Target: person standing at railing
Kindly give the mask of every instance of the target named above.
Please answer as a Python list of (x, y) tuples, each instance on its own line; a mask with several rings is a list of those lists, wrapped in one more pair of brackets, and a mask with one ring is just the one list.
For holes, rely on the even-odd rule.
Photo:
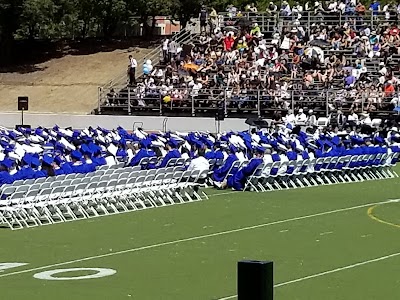
[(206, 32), (206, 29), (208, 21), (208, 13), (207, 9), (205, 5), (202, 5), (199, 15), (200, 27), (200, 31), (202, 32)]
[(129, 55), (129, 68), (128, 72), (129, 76), (129, 85), (131, 85), (131, 86), (136, 84), (136, 80), (135, 75), (137, 66), (137, 62), (135, 58), (134, 59), (132, 55)]
[(163, 58), (164, 63), (166, 63), (170, 62), (168, 52), (169, 39), (167, 37), (163, 42), (162, 44)]
[(381, 11), (380, 2), (379, 4), (378, 0), (372, 0), (374, 1), (370, 4), (369, 9), (369, 10), (373, 12), (372, 13), (375, 18), (377, 18), (380, 11)]
[(271, 1), (266, 9), (267, 14), (271, 14), (271, 15), (276, 13), (278, 8), (277, 5), (276, 5)]
[(219, 27), (219, 19), (217, 11), (213, 8), (211, 8), (211, 11), (209, 16), (210, 20), (210, 32), (213, 33), (216, 28)]

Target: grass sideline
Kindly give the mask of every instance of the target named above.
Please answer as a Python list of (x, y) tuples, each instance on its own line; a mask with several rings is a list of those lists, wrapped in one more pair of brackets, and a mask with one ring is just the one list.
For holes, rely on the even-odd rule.
[[(275, 264), (276, 300), (297, 299), (301, 300), (320, 299), (374, 299), (397, 300), (400, 293), (399, 275), (400, 255), (389, 256), (400, 252), (399, 236), (400, 228), (383, 223), (400, 224), (400, 203), (385, 201), (400, 198), (399, 179), (385, 180), (282, 191), (270, 193), (233, 193), (211, 190), (209, 200), (191, 204), (168, 207), (80, 221), (15, 231), (1, 230), (0, 263), (15, 262), (30, 264), (0, 272), (0, 285), (4, 299), (137, 299), (141, 300), (170, 299), (178, 300), (190, 299), (209, 300), (230, 297), (236, 293), (236, 262), (241, 259), (273, 260)], [(118, 272), (114, 275), (98, 279), (63, 281), (49, 281), (32, 278), (38, 272), (66, 268), (111, 268)], [(93, 274), (81, 271), (59, 274), (66, 277)], [(386, 255), (387, 259), (375, 260)], [(385, 222), (377, 222), (372, 216)], [(297, 279), (312, 277), (306, 280)]]

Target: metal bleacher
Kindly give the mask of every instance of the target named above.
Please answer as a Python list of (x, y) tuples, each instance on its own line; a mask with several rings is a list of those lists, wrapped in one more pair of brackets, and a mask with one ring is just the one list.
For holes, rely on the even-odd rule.
[[(98, 88), (98, 114), (131, 114), (131, 105), (129, 105), (131, 96), (128, 81), (127, 72), (122, 72), (119, 76), (113, 79), (103, 86)], [(173, 40), (179, 45), (187, 44), (194, 40), (199, 35), (199, 31), (197, 22), (191, 22), (188, 26), (171, 37), (171, 40)], [(141, 73), (142, 66), (147, 60), (151, 60), (154, 67), (160, 67), (162, 55), (162, 45), (159, 45), (150, 52), (150, 53), (143, 58), (143, 61), (138, 61), (138, 68), (137, 72)], [(118, 92), (118, 96), (117, 100), (121, 103), (119, 105), (111, 107), (104, 105), (107, 101), (108, 93), (112, 89)]]
[[(108, 114), (139, 115), (167, 116), (214, 117), (217, 111), (223, 109), (226, 117), (270, 117), (277, 108), (268, 104), (268, 96), (265, 90), (248, 90), (248, 104), (241, 110), (230, 106), (230, 93), (225, 88), (201, 90), (196, 97), (191, 96), (190, 92), (187, 93), (187, 98), (179, 104), (171, 103), (164, 103), (161, 95), (146, 96), (146, 106), (138, 104), (136, 93), (126, 83), (126, 73), (117, 80), (113, 80), (110, 84), (99, 89), (99, 114)], [(304, 72), (299, 72), (297, 77), (290, 80), (291, 87), (287, 92), (288, 96), (284, 100), (290, 104), (286, 108), (296, 109), (302, 107), (312, 108), (319, 116), (328, 116), (330, 107), (340, 89), (339, 85), (342, 81), (336, 81), (333, 86), (326, 86), (317, 80), (309, 89), (301, 89)], [(219, 26), (222, 30), (229, 27), (238, 27), (241, 20), (246, 20), (251, 23), (257, 22), (268, 44), (272, 42), (273, 33), (281, 32), (284, 28), (290, 30), (294, 25), (294, 19), (263, 13), (253, 13), (245, 12), (240, 18), (224, 13), (219, 13)], [(330, 14), (305, 11), (299, 21), (301, 25), (309, 35), (314, 26), (323, 24), (334, 26), (342, 26), (345, 22), (350, 22), (352, 17), (347, 15)], [(357, 27), (362, 23), (366, 23), (373, 29), (379, 28), (384, 19), (383, 15), (373, 15), (368, 11), (362, 18), (358, 17), (354, 21)], [(380, 56), (373, 59), (361, 58), (370, 78), (375, 79), (379, 78), (379, 63), (384, 60)], [(337, 50), (324, 49), (325, 56), (333, 54), (346, 56), (347, 66), (353, 66), (360, 58), (353, 54), (352, 48)], [(181, 45), (195, 41), (197, 36), (192, 30), (184, 29), (173, 38)], [(159, 64), (162, 53), (161, 47), (157, 47), (145, 59), (151, 59), (155, 64)], [(117, 103), (112, 106), (106, 104), (107, 94), (111, 88), (118, 92)], [(393, 55), (387, 65), (394, 67), (399, 67), (400, 55)], [(391, 110), (389, 104), (375, 113), (388, 114)], [(349, 110), (353, 102), (343, 103), (342, 110)], [(400, 76), (400, 69), (394, 71), (394, 76)], [(367, 103), (368, 99), (362, 98), (362, 104)]]

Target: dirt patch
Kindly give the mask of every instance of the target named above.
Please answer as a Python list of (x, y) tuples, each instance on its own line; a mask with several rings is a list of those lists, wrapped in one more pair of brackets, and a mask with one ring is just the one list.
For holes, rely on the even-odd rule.
[(153, 49), (150, 48), (131, 47), (126, 49), (119, 49), (107, 52), (84, 54), (69, 54), (65, 56), (51, 59), (45, 62), (27, 66), (25, 72), (23, 66), (9, 72), (0, 73), (0, 103), (1, 111), (8, 112), (16, 111), (17, 107), (17, 96), (29, 96), (30, 101), (29, 106), (29, 112), (47, 112), (60, 113), (89, 114), (97, 105), (98, 87), (103, 85), (108, 81), (122, 74), (127, 69), (128, 63), (128, 55), (132, 54), (139, 62), (143, 61), (143, 57)]

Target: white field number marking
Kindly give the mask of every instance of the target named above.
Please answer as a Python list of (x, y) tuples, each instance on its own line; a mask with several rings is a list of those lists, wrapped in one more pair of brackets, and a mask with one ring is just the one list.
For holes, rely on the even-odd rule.
[[(59, 269), (46, 271), (34, 274), (33, 277), (37, 279), (48, 280), (74, 280), (93, 279), (105, 277), (113, 275), (117, 273), (117, 271), (112, 269), (102, 268), (69, 268), (67, 269)], [(76, 272), (78, 271), (96, 272), (93, 274), (87, 275), (68, 277), (55, 277), (54, 275), (62, 273), (72, 272)], [(16, 268), (22, 266), (28, 265), (28, 263), (0, 263), (0, 272), (4, 272), (4, 271), (12, 268)]]
[(5, 271), (6, 270), (13, 268), (19, 267), (21, 266), (28, 265), (28, 263), (0, 263), (0, 273)]
[[(117, 272), (116, 271), (112, 269), (100, 268), (70, 268), (68, 269), (59, 269), (46, 271), (34, 274), (33, 277), (37, 279), (48, 280), (74, 280), (93, 279), (105, 277), (113, 275)], [(76, 272), (77, 271), (92, 271), (96, 272), (95, 274), (79, 276), (71, 277), (54, 277), (54, 275), (62, 273), (72, 272)]]

